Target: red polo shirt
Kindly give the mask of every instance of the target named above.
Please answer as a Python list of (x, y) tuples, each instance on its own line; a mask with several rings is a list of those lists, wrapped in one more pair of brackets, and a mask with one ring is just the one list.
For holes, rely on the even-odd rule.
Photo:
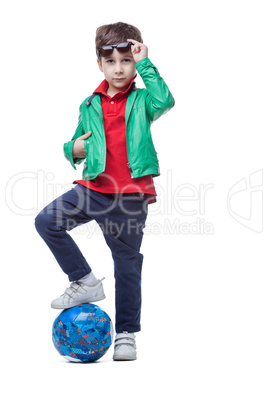
[(138, 192), (147, 193), (149, 196), (148, 202), (152, 203), (156, 201), (156, 193), (153, 181), (152, 175), (148, 175), (138, 178), (132, 178), (129, 169), (127, 165), (128, 161), (127, 154), (125, 116), (125, 110), (127, 99), (136, 78), (137, 74), (130, 83), (127, 90), (123, 92), (121, 91), (110, 97), (106, 92), (109, 86), (108, 82), (105, 78), (93, 93), (101, 94), (101, 104), (103, 112), (106, 143), (106, 162), (105, 171), (92, 180), (76, 180), (72, 183), (79, 183), (93, 190), (105, 193), (127, 193)]

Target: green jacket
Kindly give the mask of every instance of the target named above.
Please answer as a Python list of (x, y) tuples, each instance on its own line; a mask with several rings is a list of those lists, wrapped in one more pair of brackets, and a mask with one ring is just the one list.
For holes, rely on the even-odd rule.
[[(135, 178), (151, 174), (154, 176), (160, 176), (159, 165), (157, 155), (153, 142), (150, 129), (151, 123), (174, 106), (175, 101), (166, 84), (157, 69), (147, 57), (136, 63), (135, 67), (142, 78), (146, 88), (142, 89), (135, 89), (131, 91), (128, 97), (125, 110), (126, 138), (128, 161), (128, 166), (131, 173), (131, 177)], [(97, 94), (92, 100), (88, 108), (86, 104), (88, 97), (82, 102), (79, 108), (79, 114), (78, 125), (72, 140), (64, 144), (64, 155), (76, 170), (75, 164), (80, 164), (85, 158), (77, 158), (73, 160), (72, 152), (74, 141), (82, 135), (90, 131), (93, 133), (88, 139), (84, 140), (84, 144), (86, 152), (86, 159), (84, 163), (82, 178), (85, 180), (92, 180), (105, 170), (106, 156), (106, 144), (104, 128), (104, 122), (101, 104), (101, 97)]]

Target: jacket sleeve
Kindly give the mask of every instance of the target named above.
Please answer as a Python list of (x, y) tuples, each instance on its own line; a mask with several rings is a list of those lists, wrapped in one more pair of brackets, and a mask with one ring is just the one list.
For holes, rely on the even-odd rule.
[(72, 138), (71, 141), (64, 143), (63, 150), (64, 150), (64, 154), (66, 158), (71, 164), (76, 171), (76, 169), (75, 164), (79, 164), (85, 159), (83, 158), (79, 158), (73, 159), (72, 151), (73, 149), (73, 145), (76, 139), (86, 133), (85, 132), (83, 126), (82, 117), (82, 113), (81, 104), (79, 108), (79, 113), (78, 124), (75, 133)]
[(169, 110), (175, 105), (175, 101), (168, 87), (156, 68), (149, 59), (148, 57), (147, 57), (136, 63), (135, 67), (140, 75), (146, 87), (148, 92), (146, 98), (146, 107), (148, 116), (151, 122), (155, 121), (158, 118)]

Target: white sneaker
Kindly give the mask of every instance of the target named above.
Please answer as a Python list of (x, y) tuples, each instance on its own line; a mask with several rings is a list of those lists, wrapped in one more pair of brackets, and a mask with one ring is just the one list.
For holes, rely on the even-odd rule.
[(97, 301), (102, 300), (106, 297), (104, 293), (102, 282), (105, 278), (101, 278), (95, 286), (90, 286), (86, 285), (81, 282), (77, 281), (71, 283), (70, 287), (66, 289), (63, 295), (58, 298), (53, 300), (50, 307), (57, 309), (64, 309), (73, 307), (82, 303), (89, 303)]
[(125, 360), (123, 361), (130, 360), (136, 360), (137, 358), (136, 348), (135, 337), (134, 333), (122, 332), (124, 333), (120, 333), (116, 334), (114, 347), (114, 351), (113, 360), (119, 361), (120, 360)]

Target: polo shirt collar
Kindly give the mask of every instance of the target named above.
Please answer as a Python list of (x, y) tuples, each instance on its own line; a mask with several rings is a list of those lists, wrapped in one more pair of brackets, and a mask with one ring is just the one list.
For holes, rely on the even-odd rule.
[[(93, 93), (97, 93), (105, 96), (109, 98), (111, 98), (106, 92), (108, 90), (109, 86), (108, 82), (105, 78), (101, 83), (95, 90)], [(130, 82), (128, 87), (124, 92), (120, 91), (113, 96), (112, 98), (117, 98), (127, 95), (129, 92), (135, 88), (135, 83), (134, 81), (137, 76), (137, 72), (136, 74)]]

